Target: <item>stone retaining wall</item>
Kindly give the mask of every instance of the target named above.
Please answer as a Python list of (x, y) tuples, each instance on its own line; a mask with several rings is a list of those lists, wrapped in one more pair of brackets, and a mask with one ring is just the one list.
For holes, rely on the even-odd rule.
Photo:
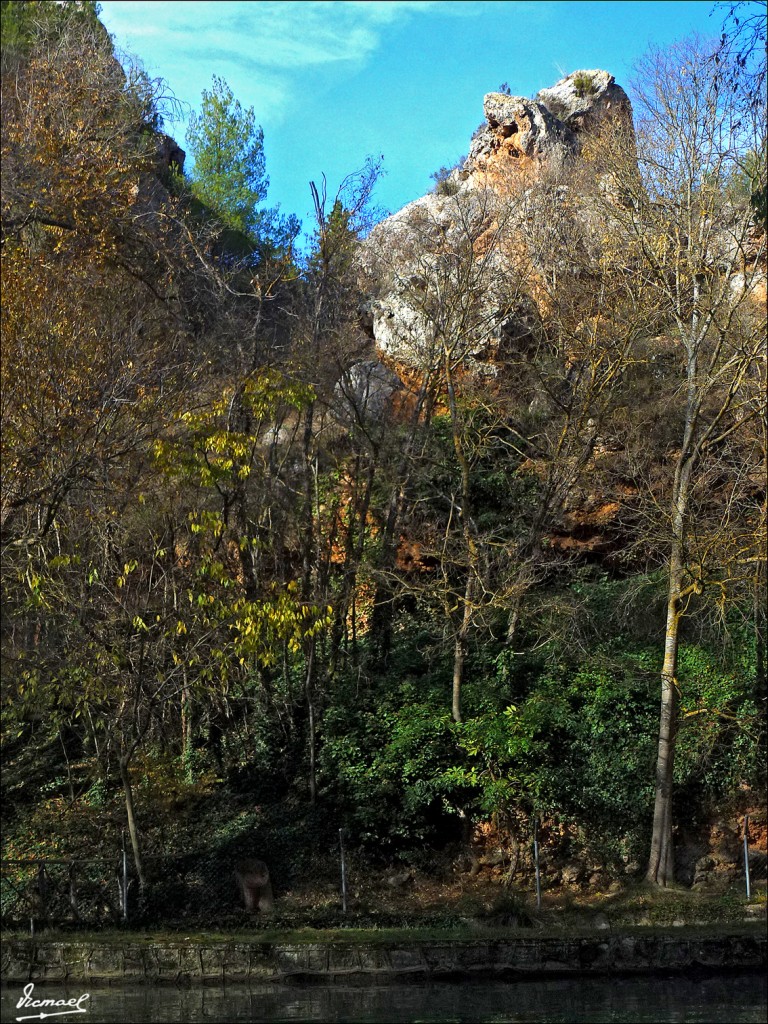
[(430, 942), (273, 944), (254, 941), (146, 941), (126, 939), (116, 942), (52, 941), (18, 938), (3, 942), (1, 976), (5, 984), (83, 982), (91, 984), (162, 983), (280, 982), (289, 980), (394, 979), (407, 975), (428, 978), (485, 973), (495, 975), (557, 975), (697, 969), (758, 968), (768, 963), (768, 940), (762, 928), (748, 931), (689, 936), (648, 931), (604, 934), (585, 937), (513, 937), (506, 939)]

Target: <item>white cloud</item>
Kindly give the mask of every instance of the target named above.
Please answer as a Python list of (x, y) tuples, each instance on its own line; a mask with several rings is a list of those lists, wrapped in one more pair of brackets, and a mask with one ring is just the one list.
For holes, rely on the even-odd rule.
[(242, 60), (244, 55), (256, 66), (292, 71), (339, 63), (365, 61), (379, 46), (381, 28), (436, 8), (435, 0), (398, 0), (361, 2), (342, 0), (261, 0), (257, 2), (230, 2), (223, 0), (214, 3), (158, 0), (107, 0), (103, 4), (103, 20), (120, 41), (148, 41), (164, 47), (169, 56), (180, 51), (197, 55), (208, 48), (220, 55), (228, 52), (234, 60)]
[(387, 28), (440, 7), (446, 10), (464, 6), (460, 3), (439, 3), (434, 0), (263, 0), (257, 2), (162, 0), (103, 0), (102, 20), (115, 38), (118, 48), (139, 55), (151, 75), (163, 75), (181, 101), (197, 106), (202, 88), (209, 86), (213, 73), (224, 77), (242, 100), (257, 109), (260, 120), (274, 124), (296, 109), (306, 73), (320, 73), (326, 81), (364, 65), (377, 51)]
[[(244, 104), (254, 106), (260, 121), (274, 126), (298, 110), (307, 89), (321, 89), (371, 62), (386, 40), (384, 34), (416, 17), (475, 17), (482, 14), (492, 0), (280, 0), (220, 0), (213, 2), (178, 0), (102, 0), (102, 20), (115, 37), (118, 47), (140, 55), (151, 75), (162, 75), (181, 100), (197, 107), (202, 88), (209, 87), (213, 73), (224, 77)], [(524, 2), (509, 4), (518, 11), (547, 8), (548, 4)]]

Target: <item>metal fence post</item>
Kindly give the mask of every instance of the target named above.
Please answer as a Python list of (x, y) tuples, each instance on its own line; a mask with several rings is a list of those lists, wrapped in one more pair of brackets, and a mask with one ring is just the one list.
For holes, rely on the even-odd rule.
[(45, 860), (41, 860), (38, 865), (37, 880), (37, 886), (40, 905), (40, 917), (44, 919), (47, 917), (48, 899), (48, 894), (49, 886)]
[(76, 920), (80, 920), (80, 915), (77, 900), (76, 873), (76, 865), (75, 861), (71, 861), (68, 868), (69, 890), (69, 902)]
[(744, 831), (743, 840), (744, 862), (745, 872), (746, 894), (747, 899), (751, 898), (750, 872), (749, 861), (749, 815), (745, 814), (744, 819)]
[(541, 892), (540, 869), (539, 853), (538, 832), (538, 820), (535, 816), (533, 822), (534, 856), (537, 909), (541, 909)]
[(342, 905), (343, 913), (347, 913), (347, 888), (346, 875), (345, 854), (343, 840), (343, 829), (339, 829), (340, 858), (341, 860), (341, 876), (342, 898)]

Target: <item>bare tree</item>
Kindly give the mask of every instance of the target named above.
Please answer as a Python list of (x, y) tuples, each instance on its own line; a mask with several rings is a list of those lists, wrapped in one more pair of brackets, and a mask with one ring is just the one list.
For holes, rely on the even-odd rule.
[[(720, 541), (733, 524), (746, 478), (760, 468), (760, 446), (748, 440), (765, 414), (765, 401), (759, 397), (765, 378), (765, 325), (757, 299), (764, 272), (765, 236), (755, 224), (751, 205), (734, 200), (732, 186), (746, 151), (761, 146), (765, 111), (751, 107), (751, 116), (720, 87), (721, 73), (708, 46), (696, 41), (676, 45), (666, 53), (654, 51), (639, 65), (636, 97), (638, 161), (616, 158), (620, 148), (609, 142), (613, 156), (603, 147), (600, 158), (610, 175), (616, 241), (608, 272), (630, 283), (638, 297), (656, 311), (656, 330), (664, 326), (657, 344), (671, 355), (665, 364), (675, 376), (664, 381), (680, 431), (664, 454), (672, 474), (665, 497), (667, 603), (654, 815), (648, 879), (663, 886), (674, 878), (672, 799), (679, 685), (677, 671), (681, 623), (692, 600), (711, 584), (726, 588), (729, 573), (720, 562), (726, 545)], [(715, 524), (704, 529), (702, 495), (726, 474)], [(750, 560), (759, 557), (755, 549), (738, 557)], [(732, 455), (738, 444), (742, 469)]]

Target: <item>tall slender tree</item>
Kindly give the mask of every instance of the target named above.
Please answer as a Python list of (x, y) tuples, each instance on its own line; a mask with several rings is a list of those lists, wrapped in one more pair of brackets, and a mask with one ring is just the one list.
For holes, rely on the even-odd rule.
[[(647, 337), (665, 371), (657, 386), (665, 388), (670, 400), (666, 414), (665, 457), (671, 472), (664, 486), (640, 484), (655, 515), (667, 587), (654, 815), (647, 878), (663, 887), (674, 880), (673, 794), (680, 688), (678, 665), (683, 623), (701, 595), (712, 590), (722, 603), (730, 597), (738, 579), (753, 576), (754, 560), (760, 561), (760, 515), (749, 495), (749, 479), (759, 479), (765, 456), (756, 427), (765, 415), (765, 322), (755, 291), (765, 254), (765, 232), (755, 225), (754, 210), (747, 197), (735, 203), (729, 186), (748, 152), (761, 145), (765, 121), (765, 105), (743, 104), (722, 86), (724, 69), (710, 46), (697, 40), (681, 42), (666, 52), (652, 51), (639, 66), (634, 105), (638, 114), (637, 159), (612, 138), (601, 156), (614, 184), (605, 191), (621, 199), (612, 206), (617, 241), (608, 271), (626, 282), (655, 315)], [(724, 563), (724, 552), (739, 549), (742, 567)], [(724, 538), (753, 536), (750, 552)]]
[(265, 206), (269, 183), (265, 159), (263, 129), (257, 125), (253, 107), (243, 108), (224, 79), (214, 75), (211, 90), (203, 90), (200, 111), (191, 115), (186, 139), (194, 162), (192, 174), (192, 188), (198, 199), (209, 207), (228, 228), (254, 241), (280, 248), (289, 247), (299, 230), (299, 223), (293, 215), (282, 219), (276, 208), (270, 209)]

